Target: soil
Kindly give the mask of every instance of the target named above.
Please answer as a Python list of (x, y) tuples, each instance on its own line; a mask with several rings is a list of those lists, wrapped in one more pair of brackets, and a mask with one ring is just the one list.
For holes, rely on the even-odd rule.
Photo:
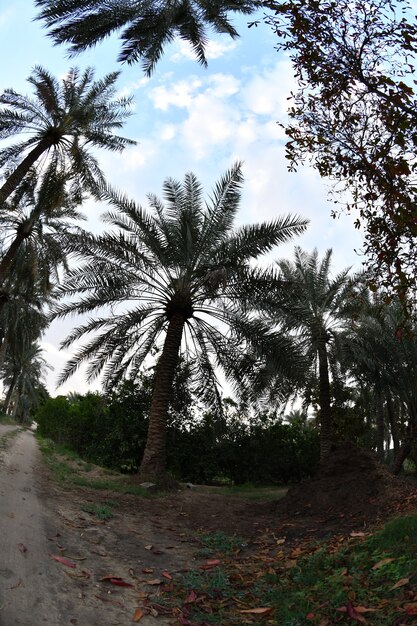
[[(290, 490), (285, 498), (277, 502), (252, 500), (224, 495), (196, 487), (146, 498), (81, 487), (65, 488), (57, 483), (41, 460), (33, 433), (21, 430), (12, 440), (0, 463), (0, 541), (1, 567), (0, 626), (65, 626), (115, 626), (133, 623), (135, 613), (141, 626), (178, 624), (173, 614), (165, 615), (163, 610), (149, 612), (158, 602), (161, 582), (174, 580), (182, 572), (198, 567), (205, 560), (198, 556), (201, 533), (221, 532), (242, 537), (242, 559), (254, 554), (259, 543), (276, 551), (276, 537), (286, 536), (284, 549), (290, 551), (303, 542), (344, 532), (361, 531), (389, 514), (417, 507), (417, 496), (413, 487), (394, 478), (370, 456), (347, 446), (336, 449), (331, 464), (314, 479)], [(82, 510), (98, 503), (108, 506), (114, 516), (104, 521)], [(8, 428), (0, 425), (0, 435)], [(114, 582), (131, 585), (122, 587)]]

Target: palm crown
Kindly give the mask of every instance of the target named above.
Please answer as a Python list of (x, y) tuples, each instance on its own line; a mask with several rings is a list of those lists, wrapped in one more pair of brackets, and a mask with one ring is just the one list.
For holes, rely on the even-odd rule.
[(34, 89), (34, 98), (20, 94), (11, 89), (5, 90), (0, 96), (0, 139), (9, 140), (14, 135), (26, 135), (23, 139), (4, 148), (0, 155), (0, 165), (6, 172), (6, 181), (0, 189), (0, 205), (7, 199), (41, 156), (47, 152), (56, 169), (70, 169), (84, 187), (95, 190), (98, 183), (103, 184), (104, 178), (95, 157), (89, 151), (90, 146), (119, 151), (136, 142), (115, 134), (130, 114), (131, 98), (114, 98), (117, 72), (109, 74), (99, 81), (94, 80), (94, 72), (91, 67), (81, 73), (75, 67), (60, 82), (42, 67), (36, 67), (28, 80)]
[(278, 263), (283, 280), (288, 287), (279, 294), (276, 312), (283, 329), (295, 333), (303, 349), (308, 367), (318, 373), (321, 431), (321, 456), (322, 460), (328, 455), (332, 441), (332, 422), (330, 392), (329, 369), (330, 362), (329, 345), (339, 329), (343, 311), (347, 309), (346, 290), (350, 281), (349, 276), (350, 267), (332, 277), (330, 273), (331, 266), (332, 250), (328, 250), (320, 261), (316, 248), (311, 254), (296, 246), (294, 262), (283, 260)]
[(36, 0), (35, 5), (41, 8), (39, 18), (45, 20), (53, 39), (58, 43), (69, 43), (71, 53), (77, 53), (100, 42), (115, 31), (121, 31), (122, 48), (118, 60), (130, 63), (142, 60), (146, 72), (150, 74), (163, 52), (163, 47), (177, 36), (190, 43), (200, 64), (206, 64), (207, 27), (218, 33), (226, 33), (233, 38), (239, 36), (228, 17), (229, 13), (250, 14), (260, 2), (250, 0), (167, 0), (163, 2), (152, 0), (81, 0)]
[[(104, 373), (104, 381), (111, 385), (129, 369), (135, 375), (159, 339), (163, 336), (163, 348), (158, 363), (151, 412), (151, 433), (153, 418), (165, 421), (172, 381), (181, 347), (193, 358), (195, 376), (199, 376), (201, 395), (216, 386), (215, 366), (221, 366), (230, 378), (238, 377), (236, 356), (242, 340), (248, 342), (259, 333), (259, 326), (249, 313), (258, 306), (256, 294), (266, 285), (271, 286), (276, 276), (272, 270), (259, 270), (250, 262), (306, 228), (306, 220), (289, 216), (267, 223), (233, 229), (233, 224), (239, 205), (242, 178), (240, 165), (236, 164), (218, 183), (209, 202), (204, 205), (201, 186), (193, 174), (186, 175), (183, 184), (169, 178), (164, 185), (165, 205), (154, 195), (148, 195), (151, 213), (109, 190), (104, 194), (119, 212), (107, 214), (107, 219), (120, 231), (88, 240), (86, 245), (88, 262), (71, 272), (64, 288), (66, 293), (83, 294), (78, 301), (59, 305), (56, 314), (62, 316), (74, 312), (91, 312), (106, 304), (112, 307), (112, 315), (91, 320), (71, 333), (66, 342), (67, 346), (89, 332), (100, 331), (89, 343), (78, 351), (63, 373), (62, 381), (72, 374), (82, 361), (90, 360), (89, 376)], [(121, 304), (119, 313), (114, 309)]]

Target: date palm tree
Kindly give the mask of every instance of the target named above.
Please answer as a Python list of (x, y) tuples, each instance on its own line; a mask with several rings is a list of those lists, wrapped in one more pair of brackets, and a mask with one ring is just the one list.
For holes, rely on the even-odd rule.
[[(95, 192), (97, 184), (105, 182), (97, 161), (89, 148), (103, 148), (119, 152), (135, 142), (115, 134), (130, 114), (131, 98), (114, 98), (118, 72), (111, 73), (99, 80), (94, 80), (94, 71), (91, 67), (81, 73), (77, 68), (71, 69), (66, 77), (59, 81), (43, 68), (37, 65), (28, 80), (34, 90), (34, 96), (21, 95), (12, 89), (6, 89), (0, 96), (0, 139), (7, 140), (7, 146), (0, 151), (0, 166), (3, 170), (4, 183), (0, 188), (0, 207), (18, 186), (34, 165), (43, 155), (47, 155), (57, 169), (71, 171), (85, 188)], [(9, 141), (16, 135), (23, 137), (15, 143)]]
[(1, 235), (0, 258), (0, 274), (3, 278), (0, 293), (0, 371), (5, 362), (14, 367), (8, 386), (9, 390), (5, 403), (6, 409), (20, 373), (18, 369), (21, 355), (38, 340), (49, 323), (45, 312), (55, 296), (54, 287), (59, 281), (59, 269), (67, 269), (67, 257), (73, 246), (73, 239), (79, 239), (83, 232), (74, 221), (78, 221), (79, 215), (76, 208), (81, 199), (77, 195), (78, 187), (74, 190), (72, 185), (68, 185), (67, 176), (59, 176), (57, 172), (49, 171), (50, 176), (44, 175), (38, 183), (36, 172), (32, 171), (32, 175), (25, 178), (3, 207), (0, 215), (3, 227)]
[(33, 297), (36, 299), (49, 297), (53, 284), (59, 281), (58, 268), (67, 268), (67, 257), (72, 248), (74, 238), (78, 239), (84, 231), (76, 224), (83, 217), (77, 209), (83, 198), (77, 183), (73, 184), (70, 175), (57, 171), (51, 166), (39, 180), (36, 171), (32, 170), (4, 205), (0, 215), (2, 226), (0, 252), (0, 314), (5, 306), (12, 300), (24, 297), (29, 303)]
[(93, 46), (115, 32), (119, 32), (122, 45), (119, 60), (131, 64), (141, 60), (146, 73), (150, 75), (163, 53), (164, 47), (177, 36), (190, 43), (199, 62), (206, 66), (206, 49), (208, 28), (217, 33), (225, 33), (234, 38), (239, 35), (228, 17), (230, 13), (251, 14), (260, 3), (253, 0), (158, 0), (77, 0), (36, 0), (35, 5), (41, 8), (39, 19), (44, 20), (51, 36), (56, 43), (65, 43), (70, 45), (70, 51), (73, 55)]
[(393, 468), (395, 474), (399, 472), (405, 459), (415, 450), (415, 439), (417, 431), (417, 350), (416, 329), (412, 319), (406, 316), (403, 304), (397, 300), (388, 303), (377, 293), (359, 313), (355, 320), (354, 328), (344, 332), (344, 354), (350, 376), (362, 382), (371, 389), (373, 401), (376, 406), (377, 448), (379, 455), (383, 460), (384, 454), (385, 412), (387, 416), (391, 431), (388, 441), (393, 439), (395, 458)]
[(140, 470), (141, 477), (149, 481), (164, 475), (166, 454), (166, 423), (174, 376), (181, 351), (188, 355), (202, 399), (212, 402), (218, 394), (215, 369), (220, 367), (231, 382), (250, 377), (250, 361), (243, 365), (240, 357), (246, 345), (256, 344), (271, 329), (250, 314), (256, 309), (262, 289), (277, 287), (277, 270), (256, 268), (253, 261), (279, 244), (304, 231), (307, 222), (299, 217), (287, 216), (268, 223), (232, 228), (239, 206), (242, 177), (240, 164), (236, 164), (218, 182), (209, 201), (204, 204), (201, 185), (193, 174), (186, 174), (183, 184), (170, 178), (164, 182), (164, 202), (154, 195), (148, 195), (150, 211), (108, 189), (104, 197), (118, 210), (107, 215), (107, 219), (118, 231), (91, 238), (80, 253), (87, 258), (85, 264), (71, 271), (63, 287), (65, 293), (81, 298), (56, 306), (56, 315), (60, 317), (75, 313), (91, 313), (107, 305), (112, 313), (91, 319), (71, 333), (63, 345), (67, 347), (88, 333), (95, 333), (87, 344), (78, 349), (61, 376), (60, 382), (64, 381), (85, 361), (89, 361), (88, 377), (102, 374), (109, 388), (127, 373), (134, 377), (156, 345), (161, 349), (156, 369), (147, 442)]
[(334, 341), (338, 331), (343, 310), (346, 308), (346, 289), (349, 283), (349, 267), (332, 277), (330, 273), (332, 250), (327, 250), (322, 260), (320, 260), (316, 248), (311, 254), (296, 246), (294, 262), (283, 260), (277, 262), (286, 286), (277, 299), (275, 320), (280, 323), (283, 330), (295, 333), (303, 349), (309, 369), (318, 381), (320, 413), (320, 450), (321, 460), (324, 461), (330, 453), (333, 436), (329, 366), (329, 347)]
[(10, 412), (11, 405), (13, 405), (12, 411), (14, 418), (21, 422), (31, 422), (30, 413), (31, 409), (35, 408), (38, 397), (38, 392), (42, 387), (42, 381), (48, 365), (42, 354), (42, 350), (37, 340), (33, 340), (27, 343), (20, 341), (15, 347), (14, 351), (10, 353), (3, 366), (3, 382), (7, 390), (5, 401), (3, 407), (4, 412)]

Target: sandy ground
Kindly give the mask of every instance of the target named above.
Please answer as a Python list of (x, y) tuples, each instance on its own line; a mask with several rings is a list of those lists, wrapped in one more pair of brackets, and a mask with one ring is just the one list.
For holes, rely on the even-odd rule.
[[(202, 487), (143, 497), (77, 486), (73, 482), (58, 483), (51, 470), (42, 461), (33, 432), (0, 425), (0, 626), (122, 626), (138, 623), (142, 626), (178, 625), (178, 607), (167, 608), (166, 595), (186, 571), (204, 567), (201, 536), (219, 531), (242, 540), (237, 558), (250, 558), (261, 549), (263, 556), (276, 553), (276, 537), (286, 537), (284, 549), (289, 552), (302, 541), (311, 541), (360, 530), (379, 520), (382, 509), (385, 517), (417, 506), (417, 494), (376, 468), (366, 470), (367, 479), (361, 489), (357, 478), (347, 471), (348, 461), (341, 462), (336, 484), (346, 487), (336, 494), (329, 489), (329, 475), (311, 482), (287, 501), (254, 501), (224, 494)], [(104, 521), (85, 510), (98, 505), (107, 506), (112, 512), (112, 517)], [(355, 473), (364, 471), (352, 451), (347, 452)], [(93, 465), (88, 472), (98, 477), (105, 471)], [(355, 499), (347, 501), (355, 478)], [(314, 516), (314, 501), (320, 508)], [(113, 581), (124, 582), (127, 586), (116, 585)], [(285, 511), (290, 505), (297, 510)], [(322, 498), (331, 496), (331, 502)]]
[[(134, 613), (144, 595), (140, 590), (136, 572), (139, 564), (137, 558), (122, 566), (117, 559), (117, 548), (111, 528), (76, 514), (80, 509), (66, 493), (57, 499), (52, 497), (57, 495), (44, 482), (37, 443), (32, 432), (21, 430), (10, 436), (15, 427), (0, 425), (1, 458), (0, 467), (0, 626), (65, 626), (95, 626), (131, 624)], [(99, 578), (110, 574), (121, 577), (133, 585), (129, 588), (113, 589)], [(170, 623), (167, 619), (145, 616), (140, 620), (141, 626)], [(52, 558), (61, 555), (73, 561), (75, 568), (68, 567)], [(107, 545), (113, 545), (115, 555), (109, 553)], [(132, 547), (125, 544), (128, 554)], [(153, 539), (151, 535), (143, 539), (149, 541)], [(136, 570), (131, 569), (132, 562)]]
[[(0, 609), (0, 625), (5, 626), (27, 626), (31, 624), (64, 624), (57, 601), (59, 589), (59, 582), (51, 569), (51, 559), (48, 552), (44, 511), (37, 495), (34, 480), (33, 469), (38, 461), (38, 451), (32, 432), (20, 431), (13, 437), (7, 450), (3, 450), (0, 465)], [(1, 436), (15, 429), (13, 427), (0, 425)]]

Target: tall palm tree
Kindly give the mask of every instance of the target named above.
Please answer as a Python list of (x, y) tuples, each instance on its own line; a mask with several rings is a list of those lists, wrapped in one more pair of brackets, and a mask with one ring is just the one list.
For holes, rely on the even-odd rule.
[(395, 381), (396, 374), (394, 365), (396, 348), (394, 332), (387, 322), (387, 305), (379, 298), (371, 298), (368, 291), (368, 297), (357, 309), (350, 325), (347, 325), (341, 334), (341, 357), (342, 365), (350, 378), (355, 379), (361, 388), (368, 390), (369, 403), (367, 409), (369, 417), (376, 426), (376, 447), (378, 456), (382, 462), (385, 456), (384, 448), (386, 431), (385, 406), (387, 399), (391, 394), (391, 389)]
[(177, 36), (190, 43), (199, 62), (206, 66), (207, 29), (236, 38), (239, 35), (229, 19), (229, 13), (251, 14), (260, 3), (255, 0), (145, 0), (57, 0), (36, 0), (35, 5), (41, 8), (39, 18), (45, 21), (55, 42), (70, 44), (70, 53), (75, 54), (95, 45), (113, 33), (119, 31), (122, 44), (119, 60), (123, 62), (132, 63), (142, 60), (145, 72), (150, 75), (163, 53), (164, 47)]
[[(50, 168), (40, 179), (34, 169), (22, 182), (0, 212), (2, 228), (2, 250), (0, 250), (0, 279), (13, 281), (17, 277), (18, 271), (16, 267), (19, 257), (24, 257), (27, 263), (34, 252), (35, 245), (38, 266), (42, 255), (43, 273), (45, 277), (56, 270), (57, 263), (64, 263), (69, 240), (73, 234), (83, 232), (75, 223), (84, 217), (76, 208), (82, 203), (83, 197), (77, 184), (73, 186), (69, 175)], [(25, 271), (31, 271), (28, 266)]]
[[(11, 89), (5, 90), (0, 96), (0, 139), (7, 140), (7, 145), (0, 153), (0, 168), (3, 168), (5, 181), (0, 189), (0, 207), (17, 187), (41, 156), (47, 154), (57, 169), (68, 170), (86, 187), (95, 192), (98, 183), (104, 183), (104, 178), (96, 159), (91, 153), (90, 148), (103, 148), (115, 151), (120, 151), (136, 142), (114, 134), (130, 115), (131, 98), (114, 98), (118, 72), (110, 73), (100, 80), (94, 80), (94, 71), (91, 67), (81, 73), (77, 68), (71, 69), (66, 77), (59, 81), (43, 68), (37, 65), (28, 80), (34, 89), (34, 97), (23, 95)], [(13, 144), (9, 140), (16, 135), (23, 135), (23, 139)]]
[[(377, 294), (360, 313), (355, 321), (355, 328), (346, 334), (344, 344), (351, 376), (364, 381), (372, 390), (377, 410), (376, 419), (378, 439), (378, 450), (381, 457), (383, 452), (385, 421), (384, 413), (387, 413), (397, 454), (394, 463), (394, 472), (399, 472), (405, 459), (409, 456), (415, 446), (415, 439), (417, 432), (417, 347), (416, 330), (411, 320), (405, 316), (404, 306), (396, 300), (388, 304)], [(398, 420), (400, 412), (404, 415), (405, 429)], [(399, 440), (402, 433), (402, 446), (399, 450)], [(394, 406), (398, 407), (396, 414), (394, 412)]]
[(13, 403), (13, 416), (21, 422), (30, 422), (30, 410), (35, 408), (38, 397), (38, 391), (42, 386), (42, 380), (46, 370), (49, 367), (42, 355), (42, 350), (37, 340), (26, 342), (20, 341), (15, 347), (16, 349), (10, 353), (3, 367), (3, 381), (8, 390), (3, 407), (3, 412), (10, 412), (11, 403)]
[(63, 289), (70, 295), (82, 294), (78, 301), (58, 305), (56, 316), (96, 311), (106, 305), (111, 307), (111, 314), (93, 319), (73, 331), (63, 345), (67, 347), (87, 333), (98, 333), (84, 346), (79, 349), (67, 366), (60, 380), (64, 381), (85, 361), (90, 361), (89, 377), (103, 373), (105, 383), (110, 386), (128, 372), (134, 377), (155, 345), (163, 345), (156, 369), (147, 442), (140, 470), (142, 479), (156, 479), (165, 471), (166, 423), (174, 376), (181, 349), (189, 355), (203, 400), (214, 400), (218, 394), (215, 368), (221, 367), (229, 379), (235, 381), (250, 375), (249, 368), (241, 367), (240, 355), (246, 344), (259, 341), (259, 334), (267, 335), (269, 327), (256, 320), (251, 313), (257, 306), (261, 287), (277, 285), (276, 271), (256, 268), (252, 261), (305, 229), (307, 220), (289, 216), (267, 223), (233, 229), (233, 223), (239, 206), (242, 177), (240, 164), (236, 164), (217, 184), (209, 201), (203, 202), (201, 185), (193, 174), (187, 174), (183, 183), (168, 178), (164, 184), (165, 205), (157, 196), (149, 195), (150, 212), (108, 189), (107, 198), (118, 211), (107, 215), (107, 220), (120, 231), (91, 239), (83, 252), (88, 258), (84, 265), (71, 271)]
[(48, 297), (54, 282), (58, 282), (58, 267), (67, 268), (67, 257), (72, 247), (74, 238), (79, 238), (84, 231), (76, 224), (82, 216), (77, 210), (77, 206), (82, 200), (78, 184), (72, 184), (69, 175), (49, 169), (39, 180), (35, 171), (25, 178), (11, 197), (3, 206), (0, 216), (2, 224), (0, 255), (0, 313), (10, 299), (25, 297), (29, 303), (32, 297)]
[(59, 281), (59, 269), (67, 269), (67, 257), (73, 246), (74, 238), (78, 240), (83, 232), (74, 222), (79, 217), (76, 207), (80, 199), (77, 195), (77, 188), (73, 191), (73, 185), (68, 185), (67, 176), (60, 176), (55, 172), (49, 172), (51, 177), (44, 175), (38, 184), (36, 173), (30, 177), (25, 178), (0, 212), (3, 228), (1, 246), (4, 250), (2, 259), (0, 247), (0, 273), (2, 277), (0, 305), (0, 371), (5, 363), (13, 364), (13, 374), (9, 381), (9, 391), (5, 403), (7, 407), (20, 375), (19, 369), (20, 355), (24, 353), (27, 347), (37, 342), (48, 324), (45, 312), (55, 296), (54, 287)]
[(286, 287), (278, 296), (273, 320), (280, 324), (283, 330), (295, 333), (303, 349), (309, 369), (318, 381), (320, 413), (320, 448), (321, 460), (325, 461), (330, 452), (333, 438), (332, 415), (330, 385), (330, 372), (329, 348), (335, 340), (340, 323), (341, 315), (346, 306), (346, 288), (349, 283), (349, 267), (332, 277), (330, 273), (332, 250), (327, 250), (322, 260), (320, 260), (316, 248), (311, 254), (296, 246), (294, 262), (283, 260), (277, 262)]

